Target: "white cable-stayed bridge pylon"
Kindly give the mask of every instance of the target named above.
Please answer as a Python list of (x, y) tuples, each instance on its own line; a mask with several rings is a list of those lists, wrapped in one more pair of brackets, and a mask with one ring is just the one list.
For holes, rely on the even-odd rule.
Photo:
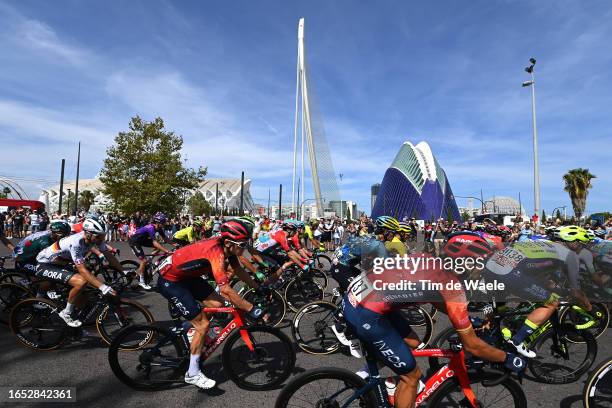
[[(301, 17), (298, 28), (298, 52), (296, 82), (296, 91), (293, 168), (292, 181), (292, 212), (299, 206), (302, 220), (304, 219), (304, 204), (306, 200), (305, 191), (305, 139), (307, 146), (311, 176), (318, 216), (324, 216), (324, 210), (330, 206), (331, 202), (340, 201), (340, 194), (323, 124), (313, 88), (310, 83), (306, 59), (304, 36), (304, 19)], [(300, 184), (296, 184), (297, 161), (298, 155), (298, 132), (301, 136), (301, 171)], [(297, 197), (301, 197), (302, 202), (296, 202), (296, 187), (301, 193), (297, 192)]]

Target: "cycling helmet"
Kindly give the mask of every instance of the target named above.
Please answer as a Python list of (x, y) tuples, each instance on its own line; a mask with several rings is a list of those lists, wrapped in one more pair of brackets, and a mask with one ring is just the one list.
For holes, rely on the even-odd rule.
[(594, 234), (584, 229), (584, 228), (573, 225), (571, 226), (565, 226), (559, 227), (555, 230), (554, 235), (556, 239), (568, 242), (572, 242), (577, 240), (581, 242), (591, 242), (594, 238)]
[(247, 227), (241, 223), (233, 220), (223, 223), (220, 227), (220, 235), (222, 238), (240, 242), (241, 241), (248, 241), (252, 235), (249, 232)]
[(165, 214), (162, 212), (157, 212), (153, 217), (153, 222), (155, 223), (159, 223), (163, 224), (167, 222), (167, 218)]
[(403, 233), (409, 233), (411, 232), (411, 228), (409, 224), (410, 223), (405, 222), (401, 221), (403, 222), (399, 222), (398, 232)]
[(97, 235), (101, 235), (106, 234), (105, 226), (104, 222), (103, 222), (96, 218), (92, 217), (91, 218), (87, 218), (83, 223), (83, 231), (89, 232)]
[(242, 216), (240, 217), (234, 218), (233, 221), (239, 222), (249, 229), (250, 230), (252, 230), (255, 226), (255, 221), (252, 217), (248, 216)]
[(61, 220), (57, 220), (59, 221), (55, 221), (51, 222), (50, 226), (50, 230), (54, 233), (58, 233), (64, 236), (70, 235), (71, 231), (71, 227), (69, 223), (65, 221)]
[(203, 222), (201, 220), (197, 220), (197, 219), (193, 221), (192, 225), (193, 227), (202, 228), (203, 226)]
[(282, 225), (283, 229), (289, 230), (291, 231), (295, 231), (298, 229), (298, 225), (296, 220), (290, 219), (288, 219), (284, 221)]
[(450, 234), (444, 248), (444, 252), (447, 256), (452, 258), (469, 257), (474, 258), (485, 257), (491, 254), (492, 252), (491, 248), (488, 242), (478, 234), (465, 231)]
[(398, 230), (400, 226), (398, 220), (393, 217), (389, 216), (381, 216), (376, 219), (375, 223), (377, 227), (394, 231)]

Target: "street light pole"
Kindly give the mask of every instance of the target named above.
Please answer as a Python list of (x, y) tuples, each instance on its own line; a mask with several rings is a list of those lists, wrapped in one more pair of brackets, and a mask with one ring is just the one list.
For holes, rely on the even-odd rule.
[(532, 95), (532, 116), (533, 138), (534, 168), (534, 211), (538, 218), (538, 222), (539, 224), (541, 204), (540, 197), (539, 164), (537, 135), (536, 114), (535, 89), (535, 83), (534, 68), (536, 61), (534, 58), (530, 58), (531, 65), (525, 68), (525, 71), (530, 74), (532, 80), (522, 83), (523, 87), (530, 86)]

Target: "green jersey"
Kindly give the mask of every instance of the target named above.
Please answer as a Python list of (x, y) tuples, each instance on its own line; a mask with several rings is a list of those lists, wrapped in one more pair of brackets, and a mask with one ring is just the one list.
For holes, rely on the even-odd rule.
[(32, 234), (23, 239), (15, 248), (14, 254), (16, 262), (23, 264), (26, 263), (36, 263), (36, 258), (39, 252), (53, 244), (50, 230), (43, 231)]

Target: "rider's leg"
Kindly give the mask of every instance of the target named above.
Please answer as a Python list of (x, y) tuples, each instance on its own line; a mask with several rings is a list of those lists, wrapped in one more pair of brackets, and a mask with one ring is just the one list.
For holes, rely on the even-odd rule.
[(72, 288), (69, 293), (65, 310), (69, 313), (72, 313), (74, 304), (78, 295), (87, 282), (80, 274), (75, 274), (69, 279), (68, 283)]
[(512, 338), (513, 343), (520, 344), (540, 326), (550, 318), (559, 305), (559, 301), (551, 301), (533, 310), (527, 317), (521, 327)]
[(412, 371), (407, 374), (400, 376), (394, 396), (394, 408), (408, 408), (413, 407), (415, 402), (418, 383), (422, 376), (421, 370), (416, 366)]

